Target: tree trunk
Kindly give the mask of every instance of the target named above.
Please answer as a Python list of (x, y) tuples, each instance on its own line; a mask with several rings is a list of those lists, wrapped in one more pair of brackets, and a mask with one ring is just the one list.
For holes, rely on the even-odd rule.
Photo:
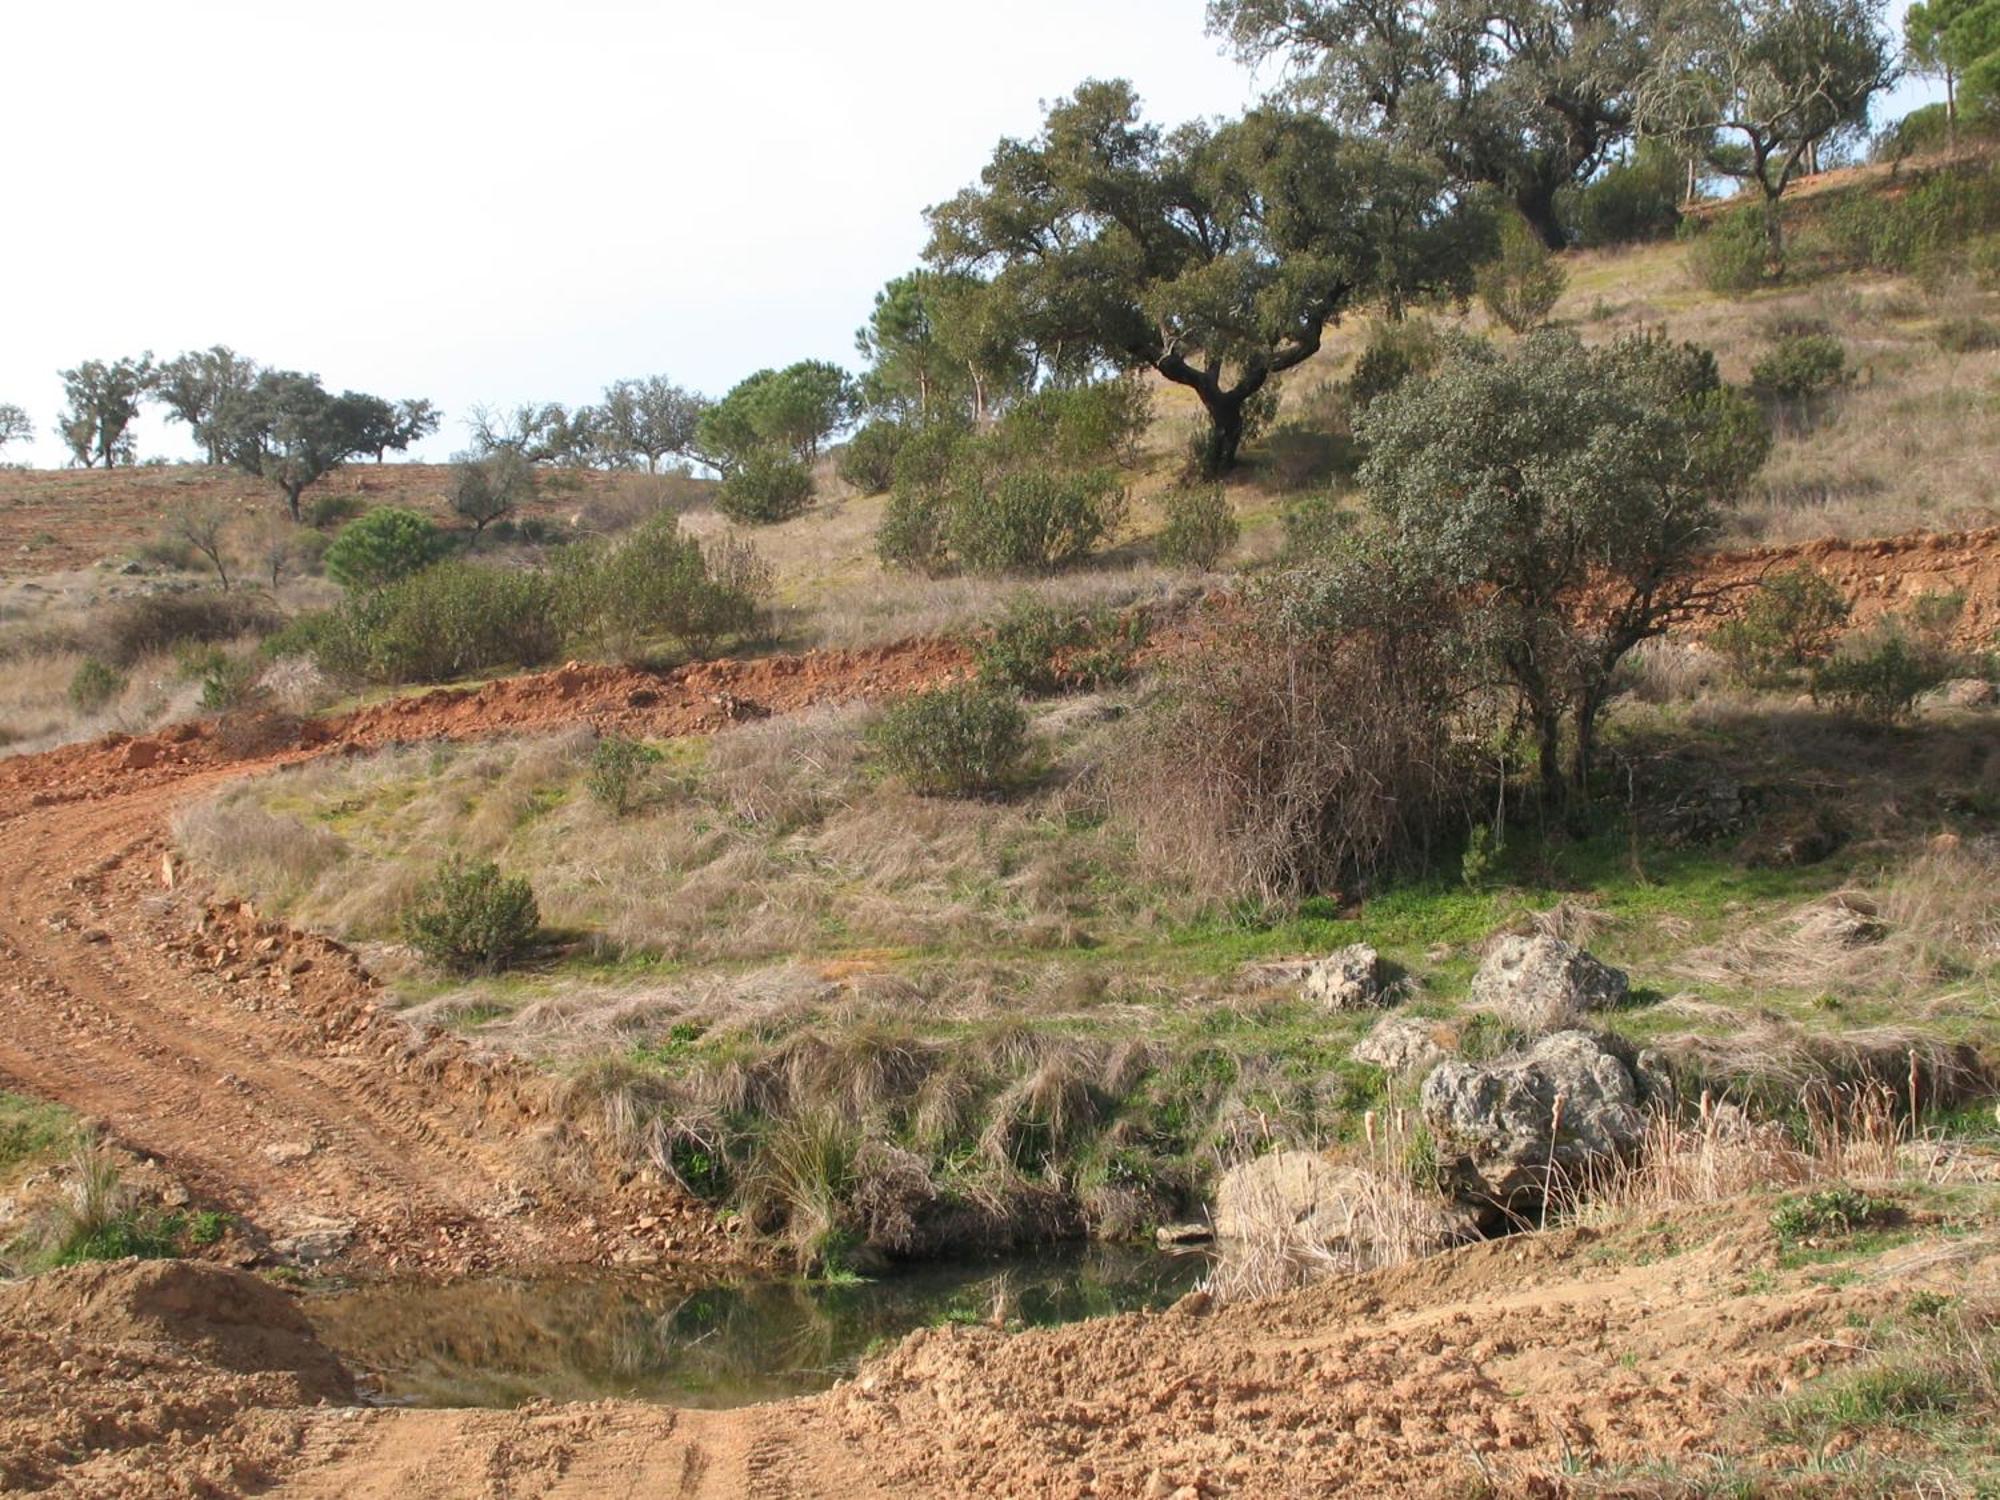
[(1233, 469), (1237, 462), (1243, 433), (1245, 396), (1198, 390), (1211, 424), (1203, 452), (1204, 477), (1217, 478)]
[(1567, 238), (1555, 210), (1556, 187), (1545, 183), (1534, 183), (1520, 189), (1515, 196), (1515, 205), (1525, 223), (1547, 249), (1560, 252), (1567, 247)]
[(295, 524), (302, 521), (301, 502), (302, 485), (281, 481), (281, 487), (285, 496), (290, 517)]
[(1555, 707), (1539, 708), (1533, 710), (1538, 748), (1538, 772), (1544, 810), (1553, 809), (1563, 801), (1564, 775), (1561, 759), (1561, 739), (1560, 716)]
[(1954, 70), (1947, 66), (1943, 73), (1946, 90), (1947, 151), (1955, 154), (1957, 145), (1956, 132), (1957, 122), (1955, 80)]
[(1594, 692), (1587, 691), (1579, 697), (1575, 713), (1575, 742), (1573, 747), (1570, 774), (1571, 785), (1579, 796), (1587, 792), (1589, 774), (1594, 760), (1596, 723), (1601, 709), (1601, 697)]

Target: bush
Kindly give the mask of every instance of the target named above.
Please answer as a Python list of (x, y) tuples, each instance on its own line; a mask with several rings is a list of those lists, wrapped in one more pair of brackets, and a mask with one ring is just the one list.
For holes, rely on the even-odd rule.
[(501, 447), (479, 457), (462, 457), (452, 464), (448, 497), (453, 512), (473, 526), (476, 535), (489, 525), (506, 518), (534, 495), (536, 478), (533, 466), (516, 448)]
[(276, 630), (282, 622), (269, 606), (241, 594), (192, 591), (144, 595), (120, 602), (93, 630), (92, 651), (113, 666), (128, 667), (141, 658), (191, 645), (211, 644)]
[(592, 796), (616, 817), (622, 817), (640, 801), (644, 781), (651, 767), (659, 763), (662, 757), (659, 751), (637, 740), (609, 736), (599, 740), (593, 750), (584, 786)]
[(366, 509), (364, 502), (354, 494), (322, 494), (306, 503), (303, 510), (303, 519), (308, 526), (320, 530), (336, 529), (362, 515)]
[(1433, 324), (1424, 319), (1377, 323), (1346, 385), (1351, 406), (1357, 411), (1364, 410), (1377, 399), (1401, 386), (1409, 378), (1430, 375), (1443, 360), (1448, 342)]
[(1127, 376), (1080, 386), (1043, 389), (1012, 403), (985, 442), (994, 461), (1005, 467), (1057, 467), (1077, 470), (1130, 465), (1137, 460), (1140, 441), (1150, 427), (1151, 389), (1138, 377)]
[(894, 483), (896, 459), (908, 437), (908, 429), (899, 423), (891, 421), (874, 421), (859, 429), (841, 450), (836, 459), (836, 474), (842, 482), (862, 494), (875, 494), (889, 490)]
[(76, 668), (69, 683), (67, 697), (72, 706), (84, 713), (100, 711), (124, 691), (127, 683), (126, 676), (96, 657), (86, 657)]
[(1909, 715), (1917, 698), (1944, 681), (1949, 675), (1949, 664), (1941, 655), (1912, 641), (1893, 621), (1884, 628), (1844, 645), (1841, 651), (1812, 674), (1813, 698), (1830, 702), (1870, 720), (1887, 723)]
[(804, 510), (813, 498), (813, 479), (808, 467), (789, 453), (776, 447), (761, 447), (750, 451), (724, 481), (717, 495), (716, 508), (733, 521), (747, 525), (775, 524), (792, 518)]
[(1941, 320), (1934, 334), (1935, 342), (1942, 351), (1954, 354), (1985, 352), (2000, 347), (2000, 325), (1988, 319), (1972, 315), (1951, 316)]
[(386, 506), (375, 509), (344, 526), (325, 553), (324, 564), (327, 575), (345, 588), (360, 590), (379, 589), (420, 572), (440, 556), (443, 541), (437, 526), (423, 515), (403, 507)]
[(1806, 1240), (1844, 1237), (1893, 1218), (1894, 1204), (1845, 1185), (1829, 1187), (1783, 1201), (1771, 1214), (1770, 1222), (1779, 1239), (1787, 1245)]
[(891, 495), (876, 537), (877, 554), (885, 564), (935, 575), (947, 566), (946, 526), (955, 489), (969, 480), (974, 468), (972, 438), (958, 428), (938, 423), (910, 436), (895, 458)]
[(1819, 334), (1800, 334), (1780, 338), (1775, 347), (1752, 364), (1752, 390), (1765, 399), (1803, 402), (1822, 395), (1842, 385), (1846, 378), (1844, 347), (1836, 337)]
[(1169, 566), (1207, 572), (1236, 544), (1241, 530), (1225, 492), (1220, 487), (1178, 488), (1164, 498), (1167, 524), (1157, 543), (1158, 558)]
[(427, 961), (455, 975), (494, 974), (511, 966), (531, 947), (540, 925), (539, 909), (531, 886), (525, 878), (506, 878), (491, 861), (469, 862), (453, 858), (422, 884), (400, 918), (404, 939)]
[(506, 667), (535, 667), (553, 659), (562, 644), (548, 580), (541, 574), (454, 562), (435, 566), (381, 590), (353, 596), (334, 611), (301, 616), (265, 645), (271, 655), (308, 655), (330, 678), (388, 683), (444, 682), (471, 673)]
[(1136, 613), (1122, 620), (1111, 611), (1061, 611), (1033, 594), (1015, 595), (1000, 621), (973, 649), (980, 682), (990, 688), (1030, 695), (1044, 695), (1075, 687), (1102, 687), (1122, 680), (1130, 674), (1132, 656), (1143, 638), (1143, 623)]
[(974, 484), (954, 495), (944, 534), (949, 550), (964, 567), (976, 573), (1052, 572), (1083, 560), (1116, 529), (1125, 514), (1126, 493), (1112, 473), (1098, 471), (1076, 474), (1016, 472)]
[(1563, 216), (1583, 246), (1604, 247), (1661, 239), (1673, 234), (1681, 220), (1680, 206), (1685, 183), (1685, 168), (1672, 151), (1657, 142), (1642, 142), (1632, 157), (1610, 167), (1585, 187), (1569, 195)]
[(1546, 322), (1567, 285), (1567, 273), (1541, 242), (1519, 219), (1509, 216), (1501, 221), (1499, 258), (1479, 268), (1476, 285), (1480, 298), (1488, 313), (1514, 333), (1524, 333)]
[(1691, 218), (1681, 224), (1682, 237), (1687, 243), (1687, 264), (1698, 285), (1718, 295), (1741, 295), (1763, 286), (1769, 273), (1768, 209), (1761, 205), (1748, 205), (1724, 213), (1708, 224)]
[(1986, 162), (1932, 172), (1897, 197), (1857, 190), (1844, 194), (1827, 209), (1822, 220), (1835, 255), (1851, 267), (1890, 272), (1939, 272), (1973, 252), (1984, 237), (2000, 227), (2000, 175)]
[(1737, 680), (1750, 684), (1784, 679), (1790, 672), (1820, 664), (1831, 654), (1836, 636), (1849, 614), (1849, 606), (1837, 587), (1812, 568), (1803, 566), (1762, 580), (1739, 617), (1717, 628), (1709, 643), (1724, 658)]
[(200, 707), (207, 712), (222, 712), (242, 707), (253, 698), (259, 667), (254, 659), (232, 655), (215, 646), (189, 653), (182, 658), (180, 665), (182, 676), (201, 683)]
[(868, 732), (869, 742), (881, 766), (920, 795), (967, 795), (1003, 786), (1018, 773), (1027, 749), (1027, 718), (1018, 701), (984, 686), (960, 685), (920, 693), (889, 706)]
[(560, 617), (568, 640), (625, 660), (642, 660), (662, 637), (673, 637), (694, 656), (706, 655), (720, 638), (747, 633), (756, 623), (757, 605), (752, 589), (764, 587), (769, 574), (749, 544), (729, 539), (712, 545), (711, 552), (727, 577), (718, 577), (698, 541), (681, 531), (676, 517), (658, 514), (617, 543), (566, 549), (557, 566), (555, 587)]

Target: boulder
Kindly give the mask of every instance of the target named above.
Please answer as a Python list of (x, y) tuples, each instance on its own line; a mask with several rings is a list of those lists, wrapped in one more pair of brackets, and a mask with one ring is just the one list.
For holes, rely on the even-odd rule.
[(1371, 1031), (1355, 1045), (1350, 1054), (1353, 1059), (1398, 1074), (1426, 1070), (1445, 1060), (1450, 1053), (1437, 1041), (1431, 1023), (1407, 1018), (1390, 1016), (1378, 1021)]
[(1547, 935), (1509, 936), (1500, 938), (1489, 951), (1473, 981), (1470, 994), (1474, 1004), (1492, 1010), (1524, 1029), (1539, 1032), (1571, 1027), (1580, 1016), (1622, 1004), (1629, 987), (1628, 976), (1567, 941)]
[(1928, 700), (1951, 708), (1968, 709), (1988, 707), (1994, 705), (2000, 694), (1994, 683), (1982, 678), (1957, 678), (1943, 683), (1928, 696)]
[(1340, 1166), (1311, 1151), (1291, 1150), (1257, 1158), (1229, 1170), (1219, 1182), (1212, 1219), (1225, 1262), (1272, 1251), (1288, 1254), (1302, 1250), (1356, 1269), (1465, 1241), (1477, 1234), (1476, 1216), (1445, 1198), (1413, 1190), (1406, 1177), (1358, 1166)]
[(1545, 1037), (1524, 1053), (1486, 1065), (1451, 1059), (1435, 1068), (1420, 1088), (1420, 1108), (1462, 1198), (1516, 1212), (1540, 1200), (1549, 1186), (1576, 1182), (1589, 1173), (1631, 1159), (1642, 1143), (1646, 1124), (1639, 1083), (1625, 1061), (1591, 1033), (1571, 1029)]
[(1303, 998), (1331, 1009), (1357, 1009), (1381, 1005), (1387, 1001), (1387, 990), (1378, 951), (1366, 943), (1356, 943), (1314, 962), (1306, 969), (1303, 980)]
[(1223, 1175), (1217, 1187), (1213, 1219), (1216, 1234), (1223, 1239), (1248, 1240), (1287, 1234), (1319, 1244), (1345, 1235), (1352, 1217), (1351, 1199), (1357, 1173), (1337, 1167), (1318, 1153), (1300, 1150), (1278, 1151), (1240, 1164)]

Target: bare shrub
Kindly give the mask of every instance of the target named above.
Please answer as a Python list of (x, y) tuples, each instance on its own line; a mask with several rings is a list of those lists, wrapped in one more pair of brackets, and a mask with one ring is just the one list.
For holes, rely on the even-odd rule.
[(192, 591), (150, 594), (123, 601), (109, 612), (93, 629), (96, 652), (113, 665), (129, 666), (145, 655), (170, 651), (184, 645), (222, 643), (247, 635), (262, 635), (274, 630), (282, 623), (266, 603), (245, 595)]
[(210, 870), (227, 870), (242, 890), (255, 892), (260, 898), (282, 900), (306, 890), (346, 854), (342, 841), (330, 831), (288, 814), (272, 814), (250, 802), (232, 799), (205, 802), (181, 809), (172, 822), (175, 842), (189, 859)]

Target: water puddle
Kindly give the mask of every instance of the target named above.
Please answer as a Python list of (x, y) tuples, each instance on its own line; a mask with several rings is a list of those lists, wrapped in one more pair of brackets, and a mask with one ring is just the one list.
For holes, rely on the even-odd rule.
[(870, 1346), (937, 1322), (987, 1322), (998, 1308), (1009, 1321), (1034, 1326), (1169, 1304), (1193, 1288), (1207, 1270), (1206, 1257), (1111, 1246), (1068, 1246), (1021, 1258), (920, 1266), (867, 1282), (832, 1285), (777, 1281), (697, 1288), (640, 1273), (478, 1280), (443, 1286), (391, 1282), (314, 1296), (305, 1307), (323, 1337), (381, 1400), (427, 1406), (507, 1407), (535, 1398), (578, 1400), (618, 1397), (697, 1407), (724, 1408), (818, 1391), (851, 1372)]

